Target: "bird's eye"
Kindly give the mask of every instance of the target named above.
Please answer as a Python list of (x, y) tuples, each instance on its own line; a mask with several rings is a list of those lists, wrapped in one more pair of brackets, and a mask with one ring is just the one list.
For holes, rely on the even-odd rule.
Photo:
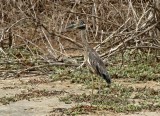
[(82, 20), (80, 20), (80, 25), (85, 25), (85, 22)]
[(82, 20), (80, 20), (79, 25), (76, 27), (79, 29), (86, 29), (86, 25), (84, 21)]

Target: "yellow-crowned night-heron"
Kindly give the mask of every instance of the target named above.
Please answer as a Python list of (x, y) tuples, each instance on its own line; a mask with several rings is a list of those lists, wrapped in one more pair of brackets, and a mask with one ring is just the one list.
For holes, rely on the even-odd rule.
[(85, 25), (84, 21), (80, 21), (77, 23), (73, 23), (66, 28), (70, 28), (70, 29), (72, 28), (81, 30), (81, 37), (84, 49), (84, 53), (85, 63), (87, 63), (88, 67), (95, 73), (100, 76), (110, 85), (111, 83), (111, 79), (107, 71), (104, 63), (96, 51), (90, 47), (86, 39), (87, 38), (86, 29), (86, 23)]

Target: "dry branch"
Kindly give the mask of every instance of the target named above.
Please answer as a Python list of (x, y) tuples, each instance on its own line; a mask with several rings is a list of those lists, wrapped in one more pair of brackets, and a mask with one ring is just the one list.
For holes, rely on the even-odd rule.
[[(6, 67), (12, 72), (19, 74), (26, 72), (31, 69), (35, 69), (38, 70), (38, 67), (42, 68), (43, 66), (46, 67), (41, 61), (37, 60), (41, 58), (45, 61), (51, 57), (52, 61), (48, 60), (49, 64), (53, 61), (58, 62), (59, 57), (66, 58), (78, 56), (78, 57), (82, 55), (82, 51), (78, 50), (83, 46), (80, 40), (77, 36), (76, 32), (63, 32), (67, 24), (73, 21), (82, 19), (87, 22), (88, 28), (88, 39), (90, 46), (94, 47), (101, 55), (101, 57), (110, 59), (113, 55), (115, 57), (121, 54), (123, 54), (127, 51), (133, 49), (137, 49), (143, 54), (147, 53), (152, 54), (156, 57), (160, 56), (160, 13), (159, 0), (140, 1), (126, 0), (117, 0), (113, 1), (109, 0), (101, 0), (71, 1), (66, 0), (62, 1), (53, 1), (41, 0), (35, 1), (31, 0), (29, 1), (4, 1), (1, 3), (0, 10), (1, 17), (0, 22), (0, 42), (1, 44), (0, 49), (1, 61), (3, 61), (0, 71), (7, 74)], [(24, 65), (22, 69), (17, 69), (17, 73), (14, 68), (9, 69), (8, 67), (15, 65), (13, 60), (18, 60), (17, 65), (21, 65), (21, 61), (28, 60), (31, 62), (35, 60), (38, 65), (32, 67), (28, 67)], [(7, 59), (11, 59), (12, 64), (7, 64)], [(4, 47), (7, 43), (8, 48)], [(66, 65), (66, 63), (62, 63), (61, 65)], [(136, 56), (137, 52), (134, 53)]]

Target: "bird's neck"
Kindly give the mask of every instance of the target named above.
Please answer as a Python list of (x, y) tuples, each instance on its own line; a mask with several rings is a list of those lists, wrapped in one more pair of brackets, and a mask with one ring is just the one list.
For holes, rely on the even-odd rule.
[(81, 37), (84, 50), (87, 51), (91, 48), (90, 47), (87, 40), (87, 35), (86, 30), (81, 30)]

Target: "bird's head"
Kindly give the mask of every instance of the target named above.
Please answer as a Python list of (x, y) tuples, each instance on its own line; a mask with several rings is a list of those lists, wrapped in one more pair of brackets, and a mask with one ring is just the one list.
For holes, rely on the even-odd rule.
[(68, 29), (76, 29), (85, 30), (86, 29), (86, 25), (84, 21), (82, 20), (75, 22), (71, 22), (71, 24), (70, 24), (65, 28)]

